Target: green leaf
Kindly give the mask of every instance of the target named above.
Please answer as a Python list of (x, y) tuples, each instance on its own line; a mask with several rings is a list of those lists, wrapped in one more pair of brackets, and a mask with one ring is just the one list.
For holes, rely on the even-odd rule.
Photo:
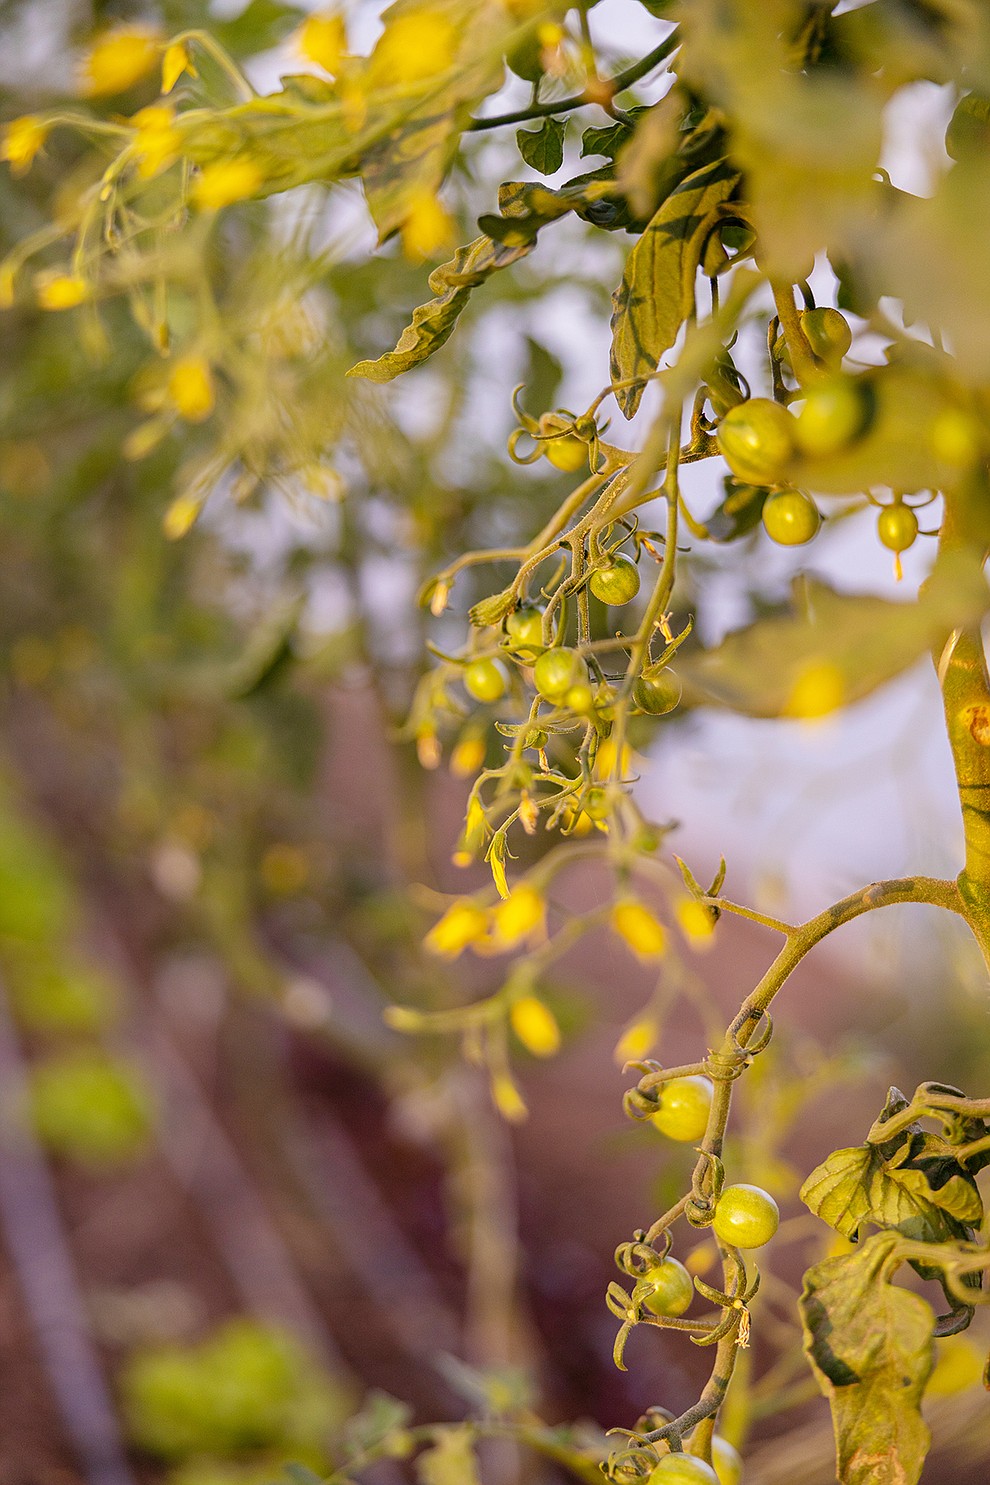
[(835, 1151), (811, 1173), (801, 1188), (799, 1196), (811, 1212), (848, 1239), (856, 1240), (862, 1224), (869, 1219), (873, 1208), (869, 1187), (879, 1156), (869, 1145)]
[(363, 360), (348, 370), (347, 376), (359, 376), (378, 383), (386, 383), (425, 361), (447, 341), (473, 290), (493, 273), (532, 251), (532, 242), (525, 242), (511, 247), (495, 243), (490, 237), (482, 236), (457, 251), (453, 259), (432, 271), (427, 282), (436, 297), (414, 310), (412, 321), (402, 332), (395, 349), (374, 360)]
[(350, 1454), (357, 1455), (376, 1451), (393, 1435), (402, 1432), (412, 1415), (412, 1409), (405, 1403), (380, 1390), (373, 1390), (366, 1396), (361, 1410), (348, 1421), (345, 1431), (345, 1441)]
[(838, 1478), (842, 1485), (917, 1485), (931, 1438), (920, 1412), (921, 1397), (933, 1364), (933, 1311), (921, 1297), (889, 1283), (883, 1271), (899, 1239), (893, 1233), (876, 1234), (856, 1253), (824, 1260), (808, 1271), (800, 1304), (805, 1337), (805, 1349), (821, 1390), (830, 1404), (836, 1441)]
[(480, 1485), (476, 1456), (474, 1451), (472, 1429), (464, 1426), (453, 1426), (436, 1432), (434, 1444), (418, 1456), (415, 1462), (416, 1475), (421, 1485)]
[[(708, 237), (719, 221), (720, 209), (735, 189), (739, 176), (727, 161), (719, 160), (692, 172), (664, 201), (629, 256), (621, 285), (613, 295), (611, 374), (616, 382), (653, 373), (664, 353), (672, 347), (682, 324), (694, 308), (696, 275)], [(617, 391), (616, 400), (626, 419), (634, 416), (645, 388), (641, 384)]]
[(683, 656), (677, 665), (687, 699), (695, 704), (720, 706), (744, 715), (764, 718), (812, 714), (797, 707), (801, 687), (820, 674), (827, 677), (839, 704), (848, 704), (865, 697), (940, 644), (954, 627), (979, 621), (990, 603), (990, 595), (982, 579), (974, 581), (967, 568), (946, 564), (917, 601), (901, 603), (866, 594), (841, 594), (819, 580), (803, 576), (795, 580), (788, 609), (731, 633), (715, 649)]
[(564, 120), (548, 116), (537, 131), (517, 130), (516, 141), (524, 162), (532, 168), (547, 176), (555, 174), (563, 165), (563, 152), (566, 124)]

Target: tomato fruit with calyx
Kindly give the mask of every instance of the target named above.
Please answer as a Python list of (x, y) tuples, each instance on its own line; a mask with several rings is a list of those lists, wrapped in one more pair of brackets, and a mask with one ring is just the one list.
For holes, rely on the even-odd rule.
[(779, 1224), (779, 1209), (771, 1196), (760, 1187), (740, 1182), (724, 1188), (716, 1203), (713, 1227), (716, 1236), (728, 1245), (745, 1249), (761, 1247), (773, 1237)]
[(715, 1435), (712, 1440), (712, 1461), (719, 1485), (740, 1485), (742, 1474), (742, 1460), (738, 1452), (728, 1441), (719, 1435)]
[(919, 525), (917, 515), (912, 508), (900, 502), (886, 506), (879, 512), (877, 524), (877, 535), (882, 545), (898, 554), (912, 546), (918, 534)]
[(828, 307), (819, 307), (804, 311), (800, 316), (801, 327), (814, 355), (831, 367), (837, 368), (852, 345), (852, 334), (847, 321), (839, 310)]
[(802, 406), (794, 419), (795, 439), (800, 453), (812, 458), (825, 458), (842, 452), (866, 431), (873, 417), (875, 398), (871, 387), (865, 380), (836, 375), (817, 382), (807, 388)]
[(718, 1485), (718, 1477), (712, 1467), (699, 1458), (681, 1453), (665, 1455), (652, 1471), (648, 1478), (647, 1485)]
[(675, 709), (681, 699), (682, 691), (681, 682), (672, 670), (666, 669), (654, 675), (643, 675), (636, 681), (633, 692), (634, 702), (641, 710), (652, 715), (664, 715)]
[(559, 437), (547, 439), (544, 445), (544, 453), (549, 462), (558, 470), (565, 473), (576, 473), (589, 468), (589, 445), (574, 435), (564, 435)]
[(501, 666), (492, 659), (479, 659), (469, 663), (464, 669), (463, 682), (465, 688), (474, 699), (482, 703), (492, 703), (501, 699), (506, 691), (506, 678)]
[(666, 1257), (643, 1278), (649, 1280), (655, 1287), (642, 1298), (643, 1307), (657, 1316), (679, 1317), (689, 1308), (695, 1293), (693, 1281), (687, 1269), (676, 1258)]
[(730, 409), (720, 421), (717, 431), (717, 441), (721, 452), (733, 473), (741, 480), (758, 485), (779, 482), (795, 454), (795, 421), (791, 414), (778, 403), (766, 398), (751, 398)]
[(572, 687), (588, 680), (587, 664), (576, 651), (566, 647), (556, 646), (545, 651), (536, 660), (533, 671), (536, 688), (544, 699), (556, 703), (562, 702)]
[(514, 653), (521, 654), (536, 652), (543, 648), (543, 630), (542, 613), (538, 608), (530, 606), (521, 606), (508, 615), (505, 626), (509, 649)]
[(821, 524), (821, 515), (814, 501), (805, 493), (795, 489), (785, 489), (772, 492), (764, 502), (761, 518), (768, 536), (778, 544), (791, 546), (805, 544), (813, 539)]
[(655, 1127), (667, 1137), (680, 1142), (695, 1142), (703, 1136), (706, 1129), (713, 1096), (712, 1082), (706, 1077), (697, 1075), (674, 1079), (662, 1085), (658, 1109), (650, 1118)]
[(625, 554), (619, 552), (608, 563), (594, 572), (589, 581), (590, 592), (601, 602), (610, 606), (619, 606), (628, 602), (638, 594), (640, 587), (640, 574), (635, 562)]

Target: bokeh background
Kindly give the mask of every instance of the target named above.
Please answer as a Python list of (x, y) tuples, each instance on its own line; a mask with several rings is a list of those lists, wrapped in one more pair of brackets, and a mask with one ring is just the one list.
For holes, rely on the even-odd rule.
[[(391, 246), (377, 252), (356, 187), (234, 210), (197, 265), (216, 307), (224, 400), (213, 420), (176, 426), (149, 451), (133, 445), (156, 373), (126, 303), (107, 306), (102, 348), (81, 317), (17, 308), (3, 315), (0, 371), (0, 1485), (246, 1485), (277, 1478), (286, 1459), (326, 1474), (348, 1426), (377, 1390), (408, 1404), (417, 1423), (530, 1406), (549, 1422), (580, 1421), (588, 1445), (657, 1402), (677, 1410), (695, 1396), (708, 1358), (681, 1340), (634, 1335), (623, 1374), (610, 1361), (615, 1323), (602, 1302), (615, 1248), (679, 1192), (689, 1158), (623, 1118), (616, 1040), (645, 1007), (659, 1020), (664, 1061), (695, 1057), (768, 962), (772, 934), (724, 920), (712, 951), (650, 975), (604, 934), (558, 965), (549, 995), (566, 1037), (559, 1057), (541, 1063), (515, 1048), (530, 1118), (512, 1129), (492, 1109), (485, 1077), (443, 1038), (402, 1038), (382, 1021), (386, 1004), (454, 1005), (497, 985), (505, 964), (431, 960), (421, 940), (446, 898), (484, 880), (451, 865), (467, 788), (450, 756), (473, 724), (453, 715), (437, 768), (423, 769), (406, 717), (430, 640), (455, 644), (474, 592), (466, 581), (440, 623), (414, 601), (423, 578), (463, 549), (527, 536), (568, 487), (548, 465), (518, 470), (504, 456), (516, 382), (533, 410), (587, 404), (605, 378), (609, 294), (626, 244), (562, 223), (553, 246), (493, 283), (444, 354), (387, 397), (342, 378), (356, 357), (380, 353), (422, 297), (425, 272)], [(890, 1084), (937, 1078), (985, 1092), (988, 987), (966, 942), (929, 910), (897, 908), (818, 951), (788, 987), (773, 1049), (743, 1082), (734, 1167), (778, 1196), (786, 1219), (768, 1262), (745, 1398), (728, 1417), (754, 1485), (832, 1479), (828, 1413), (803, 1369), (793, 1307), (795, 1284), (830, 1239), (795, 1201), (800, 1178), (833, 1146), (860, 1143)], [(953, 871), (960, 837), (934, 679), (923, 667), (838, 719), (812, 727), (679, 713), (636, 739), (642, 807), (659, 822), (682, 821), (676, 847), (703, 880), (727, 854), (730, 894), (777, 913), (807, 913), (875, 876)], [(0, 7), (0, 108), (7, 119), (72, 98), (78, 51), (99, 26), (136, 19), (165, 33), (206, 24), (262, 87), (304, 66), (290, 42), (301, 14), (278, 0), (141, 6), (6, 0)], [(988, 1335), (978, 1326), (946, 1344), (928, 1407), (937, 1441), (925, 1481), (985, 1481), (990, 1439), (979, 1375)], [(705, 593), (700, 633), (708, 642), (788, 584), (794, 560), (754, 539), (728, 565), (697, 556), (677, 606), (685, 615)], [(27, 176), (0, 175), (0, 240), (6, 253), (95, 175), (101, 156), (75, 132), (59, 130)], [(939, 162), (940, 90), (925, 86), (891, 124), (889, 167), (904, 188), (924, 191)], [(896, 593), (887, 558), (853, 520), (824, 531), (806, 565), (848, 587)], [(483, 136), (449, 193), (467, 231), (510, 165), (499, 141)], [(617, 64), (655, 41), (663, 26), (630, 0), (603, 0), (595, 20)], [(547, 1459), (486, 1445), (481, 1472), (494, 1485), (564, 1478)], [(178, 541), (162, 525), (172, 502), (206, 483), (210, 494), (200, 520)], [(569, 877), (560, 908), (592, 908), (599, 887), (592, 875)], [(155, 80), (105, 101), (105, 114), (130, 113), (156, 96)], [(357, 42), (375, 37), (377, 6), (361, 3), (350, 18)], [(930, 552), (908, 553), (906, 588), (920, 579)], [(408, 1467), (389, 1462), (368, 1477), (392, 1485)], [(707, 473), (691, 489), (701, 509), (716, 489)]]

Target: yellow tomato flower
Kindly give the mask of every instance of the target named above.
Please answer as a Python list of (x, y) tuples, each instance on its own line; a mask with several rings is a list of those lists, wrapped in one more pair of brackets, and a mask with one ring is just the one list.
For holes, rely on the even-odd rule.
[(264, 177), (261, 169), (256, 162), (246, 158), (232, 158), (205, 165), (193, 186), (191, 192), (193, 203), (203, 210), (218, 210), (254, 195), (262, 184)]
[[(606, 781), (613, 776), (617, 754), (616, 742), (611, 738), (606, 738), (598, 745), (593, 772), (596, 780)], [(622, 748), (621, 759), (618, 770), (618, 776), (624, 778), (629, 776), (633, 763), (633, 753), (628, 743), (624, 743)]]
[(662, 959), (667, 952), (668, 942), (667, 929), (646, 905), (636, 899), (624, 899), (614, 905), (610, 918), (610, 925), (615, 933), (620, 936), (633, 953), (643, 962)]
[(88, 299), (90, 292), (88, 283), (78, 275), (62, 273), (57, 271), (38, 275), (35, 282), (38, 302), (43, 309), (57, 311), (76, 307)]
[(336, 76), (347, 53), (347, 36), (345, 19), (339, 12), (326, 12), (310, 15), (300, 28), (296, 37), (297, 48), (303, 56), (320, 67), (332, 77)]
[(659, 1034), (659, 1027), (653, 1016), (644, 1016), (627, 1027), (620, 1037), (614, 1050), (614, 1060), (621, 1065), (633, 1061), (638, 1061), (647, 1056), (655, 1045)]
[(449, 69), (455, 60), (458, 39), (456, 28), (446, 17), (431, 9), (424, 7), (398, 16), (390, 21), (375, 47), (369, 62), (369, 75), (373, 86), (386, 87), (422, 81)]
[(545, 927), (546, 904), (543, 895), (533, 887), (524, 883), (513, 888), (492, 910), (493, 934), (497, 946), (501, 949), (511, 948), (528, 938), (541, 932)]
[(683, 935), (695, 948), (706, 947), (710, 944), (715, 926), (715, 922), (712, 912), (693, 897), (682, 897), (674, 904), (674, 914)]
[(161, 37), (155, 30), (139, 25), (118, 26), (101, 33), (94, 39), (82, 60), (79, 71), (79, 88), (84, 96), (94, 97), (124, 92), (155, 68), (161, 53)]
[(455, 958), (470, 945), (485, 941), (488, 937), (489, 919), (487, 912), (469, 899), (461, 899), (451, 905), (425, 937), (424, 946), (431, 952), (443, 958)]
[(19, 176), (27, 172), (36, 156), (44, 146), (52, 126), (37, 116), (26, 115), (12, 121), (5, 127), (0, 145), (0, 157), (10, 163), (12, 174)]
[(181, 76), (186, 73), (192, 78), (198, 77), (198, 71), (193, 63), (186, 42), (175, 42), (166, 47), (162, 63), (162, 93), (166, 95), (172, 91)]
[(841, 708), (846, 699), (846, 683), (842, 670), (834, 663), (822, 661), (809, 663), (799, 673), (784, 708), (784, 716), (807, 720), (817, 720)]
[(190, 355), (181, 358), (175, 362), (168, 380), (168, 399), (183, 418), (190, 422), (206, 421), (216, 405), (213, 379), (209, 362), (200, 356)]
[(436, 257), (451, 250), (455, 243), (456, 232), (452, 217), (436, 196), (423, 190), (413, 197), (407, 214), (400, 227), (400, 235), (404, 254), (412, 261), (417, 262)]
[(509, 1075), (502, 1073), (493, 1077), (491, 1084), (492, 1096), (497, 1108), (504, 1118), (511, 1122), (520, 1122), (526, 1119), (528, 1111), (521, 1094)]
[(552, 1056), (558, 1051), (561, 1043), (560, 1029), (554, 1015), (544, 1003), (534, 996), (524, 996), (512, 1003), (510, 1010), (510, 1023), (515, 1034), (523, 1045), (532, 1055), (543, 1058)]
[(175, 126), (175, 115), (171, 108), (162, 104), (155, 104), (142, 109), (132, 117), (131, 121), (137, 131), (132, 148), (138, 159), (138, 174), (143, 178), (149, 179), (174, 162), (180, 152), (182, 141), (182, 134)]
[(486, 753), (485, 738), (478, 736), (471, 736), (462, 739), (457, 743), (451, 753), (450, 768), (455, 777), (466, 778), (473, 776), (484, 764)]
[(183, 495), (177, 497), (169, 506), (163, 518), (163, 531), (168, 540), (179, 540), (191, 529), (198, 517), (202, 508), (202, 501), (192, 496)]

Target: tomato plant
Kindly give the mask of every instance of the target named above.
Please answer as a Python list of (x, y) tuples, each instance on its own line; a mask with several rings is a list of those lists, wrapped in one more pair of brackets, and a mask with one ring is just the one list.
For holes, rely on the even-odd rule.
[[(83, 799), (95, 881), (155, 894), (133, 929), (166, 1003), (191, 961), (212, 963), (295, 1032), (337, 1038), (409, 1132), (442, 1141), (469, 1271), (470, 1332), (489, 1348), (465, 1383), (477, 1412), (461, 1424), (412, 1424), (402, 1406), (373, 1401), (332, 1451), (339, 1485), (381, 1460), (416, 1454), (422, 1480), (473, 1480), (477, 1442), (508, 1437), (588, 1481), (733, 1481), (749, 1429), (805, 1400), (798, 1364), (831, 1405), (842, 1485), (917, 1485), (931, 1441), (922, 1405), (937, 1344), (980, 1320), (990, 1256), (980, 1174), (990, 1162), (990, 1098), (937, 1077), (874, 1097), (880, 1114), (803, 1175), (774, 1144), (798, 1097), (768, 1094), (791, 975), (822, 941), (859, 917), (902, 904), (950, 914), (990, 965), (990, 683), (982, 634), (990, 607), (990, 297), (985, 270), (990, 33), (976, 3), (918, 5), (648, 1), (628, 36), (596, 7), (509, 0), (395, 0), (379, 18), (272, 2), (233, 18), (149, 4), (147, 21), (101, 24), (50, 77), (65, 97), (7, 91), (0, 303), (20, 372), (2, 372), (4, 684), (15, 704), (10, 751), (59, 831)], [(666, 1135), (657, 1205), (616, 1252), (614, 1362), (624, 1369), (628, 1336), (712, 1358), (696, 1397), (655, 1404), (605, 1446), (545, 1426), (508, 1374), (520, 1317), (507, 1146), (485, 1120), (526, 1118), (528, 1063), (566, 1055), (582, 1018), (558, 986), (586, 940), (605, 939), (617, 965), (655, 976), (649, 1000), (617, 1035), (628, 1119)], [(650, 742), (701, 727), (709, 710), (793, 728), (860, 702), (933, 656), (961, 821), (955, 876), (886, 876), (795, 922), (729, 895), (725, 860), (709, 879), (667, 848), (679, 809), (650, 819), (638, 781)], [(73, 897), (11, 813), (0, 834), (0, 968), (31, 1037), (79, 1035), (80, 1047), (26, 1047), (25, 1104), (40, 1142), (65, 1160), (140, 1155), (155, 1123), (154, 1101), (105, 1047), (113, 1015), (79, 995), (45, 1018), (36, 1004), (83, 957)], [(361, 675), (400, 783), (380, 860), (367, 861), (364, 819), (327, 862), (316, 781), (341, 767), (321, 728), (327, 692), (345, 696)], [(796, 1201), (849, 1246), (814, 1251), (786, 1322), (780, 1284), (759, 1286), (780, 1199)], [(342, 945), (374, 961), (355, 993), (366, 1011), (385, 984), (397, 1003), (345, 1026), (300, 968)], [(699, 991), (693, 956), (725, 941), (732, 918), (780, 941), (751, 985), (732, 951), (718, 998)], [(169, 1352), (143, 1391), (144, 1438), (160, 1437), (163, 1396), (200, 1440), (186, 1361)], [(837, 532), (863, 557), (911, 552), (905, 599), (863, 590)], [(919, 100), (918, 191), (892, 176), (891, 123)], [(230, 1448), (290, 1444), (292, 1429), (256, 1430), (266, 1397), (244, 1385)], [(386, 793), (389, 769), (367, 748), (371, 789), (333, 781), (356, 814)], [(786, 1348), (778, 1363), (739, 1361), (762, 1323)], [(258, 61), (288, 41), (300, 68), (266, 85)], [(442, 788), (463, 789), (464, 820), (435, 851), (449, 814)], [(608, 324), (609, 355), (594, 359), (584, 315)], [(277, 1184), (293, 1190), (312, 1163), (297, 1149)], [(251, 1088), (258, 1142), (280, 1133)], [(354, 1288), (375, 1297), (386, 1253)], [(414, 762), (445, 777), (427, 800)], [(724, 576), (739, 626), (725, 631)], [(222, 1393), (222, 1365), (196, 1372)]]

